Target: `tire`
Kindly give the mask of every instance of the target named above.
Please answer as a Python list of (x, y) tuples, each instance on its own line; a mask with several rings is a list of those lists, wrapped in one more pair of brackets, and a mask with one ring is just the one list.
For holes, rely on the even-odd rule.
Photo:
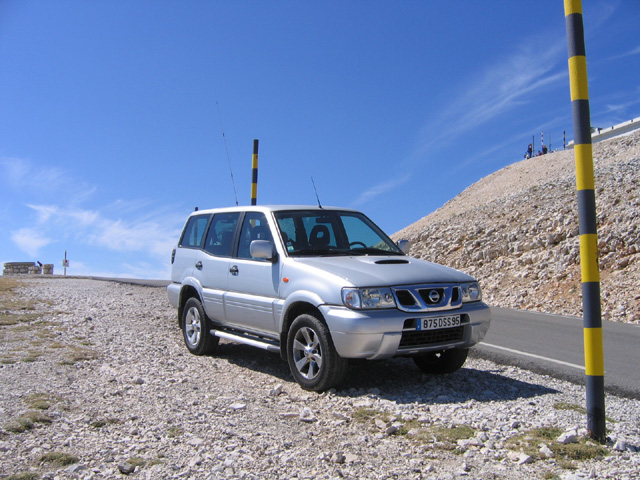
[(414, 362), (423, 372), (430, 374), (449, 374), (455, 372), (463, 366), (467, 358), (469, 349), (451, 349), (438, 352), (431, 352), (412, 357)]
[(339, 356), (333, 344), (328, 327), (320, 320), (312, 314), (302, 314), (295, 319), (289, 330), (287, 338), (287, 358), (291, 372), (295, 380), (303, 389), (320, 392), (339, 385), (345, 378), (348, 367), (348, 360)]
[(210, 333), (210, 323), (205, 313), (201, 302), (196, 297), (192, 297), (187, 300), (184, 308), (181, 323), (181, 327), (183, 334), (183, 338), (188, 349), (192, 354), (199, 355), (210, 354), (214, 352), (219, 342), (219, 338)]

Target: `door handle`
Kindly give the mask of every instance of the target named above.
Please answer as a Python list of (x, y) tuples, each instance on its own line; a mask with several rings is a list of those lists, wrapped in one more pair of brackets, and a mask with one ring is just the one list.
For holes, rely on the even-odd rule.
[(201, 270), (203, 267), (203, 265), (201, 261), (199, 261), (195, 264), (195, 268), (199, 270)]
[(229, 270), (229, 272), (233, 275), (238, 275), (239, 271), (237, 265), (233, 265)]

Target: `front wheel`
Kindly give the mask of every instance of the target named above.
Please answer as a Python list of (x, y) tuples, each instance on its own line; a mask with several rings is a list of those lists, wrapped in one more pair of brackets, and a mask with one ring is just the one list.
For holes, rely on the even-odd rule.
[(451, 349), (438, 352), (430, 352), (421, 354), (413, 357), (414, 362), (423, 372), (430, 374), (447, 374), (455, 372), (462, 367), (466, 360), (468, 355), (468, 349)]
[(185, 344), (191, 353), (197, 355), (209, 354), (214, 352), (219, 342), (219, 338), (210, 333), (209, 321), (205, 313), (202, 305), (198, 298), (192, 297), (187, 300), (183, 312), (181, 324)]
[(348, 366), (348, 360), (339, 356), (334, 346), (327, 326), (312, 314), (302, 314), (295, 319), (289, 330), (287, 340), (287, 357), (290, 369), (295, 379), (303, 389), (320, 392), (336, 386), (344, 380)]

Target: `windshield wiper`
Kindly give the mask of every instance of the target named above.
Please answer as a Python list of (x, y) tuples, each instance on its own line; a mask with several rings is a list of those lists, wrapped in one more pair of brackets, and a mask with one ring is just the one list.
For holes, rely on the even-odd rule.
[(306, 249), (296, 250), (288, 254), (294, 256), (338, 256), (351, 255), (351, 252), (342, 250), (321, 248), (310, 248)]
[(342, 249), (318, 248), (308, 248), (294, 251), (289, 253), (290, 256), (354, 256), (377, 255), (382, 255), (386, 256), (393, 255), (403, 255), (402, 253), (370, 247), (370, 248)]
[(371, 248), (358, 248), (350, 250), (350, 253), (354, 255), (402, 255), (402, 253), (370, 247)]

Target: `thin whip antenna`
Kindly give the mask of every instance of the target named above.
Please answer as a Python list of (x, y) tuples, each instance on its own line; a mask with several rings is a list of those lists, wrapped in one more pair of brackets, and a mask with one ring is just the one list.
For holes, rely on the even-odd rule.
[(311, 177), (311, 179), (313, 186), (314, 190), (317, 200), (319, 208), (322, 208), (318, 194), (313, 177)]
[(226, 138), (222, 121), (222, 117), (220, 111), (219, 104), (216, 100), (216, 104), (219, 116), (221, 129), (227, 157), (234, 193), (236, 206), (239, 205), (234, 178), (229, 155)]

